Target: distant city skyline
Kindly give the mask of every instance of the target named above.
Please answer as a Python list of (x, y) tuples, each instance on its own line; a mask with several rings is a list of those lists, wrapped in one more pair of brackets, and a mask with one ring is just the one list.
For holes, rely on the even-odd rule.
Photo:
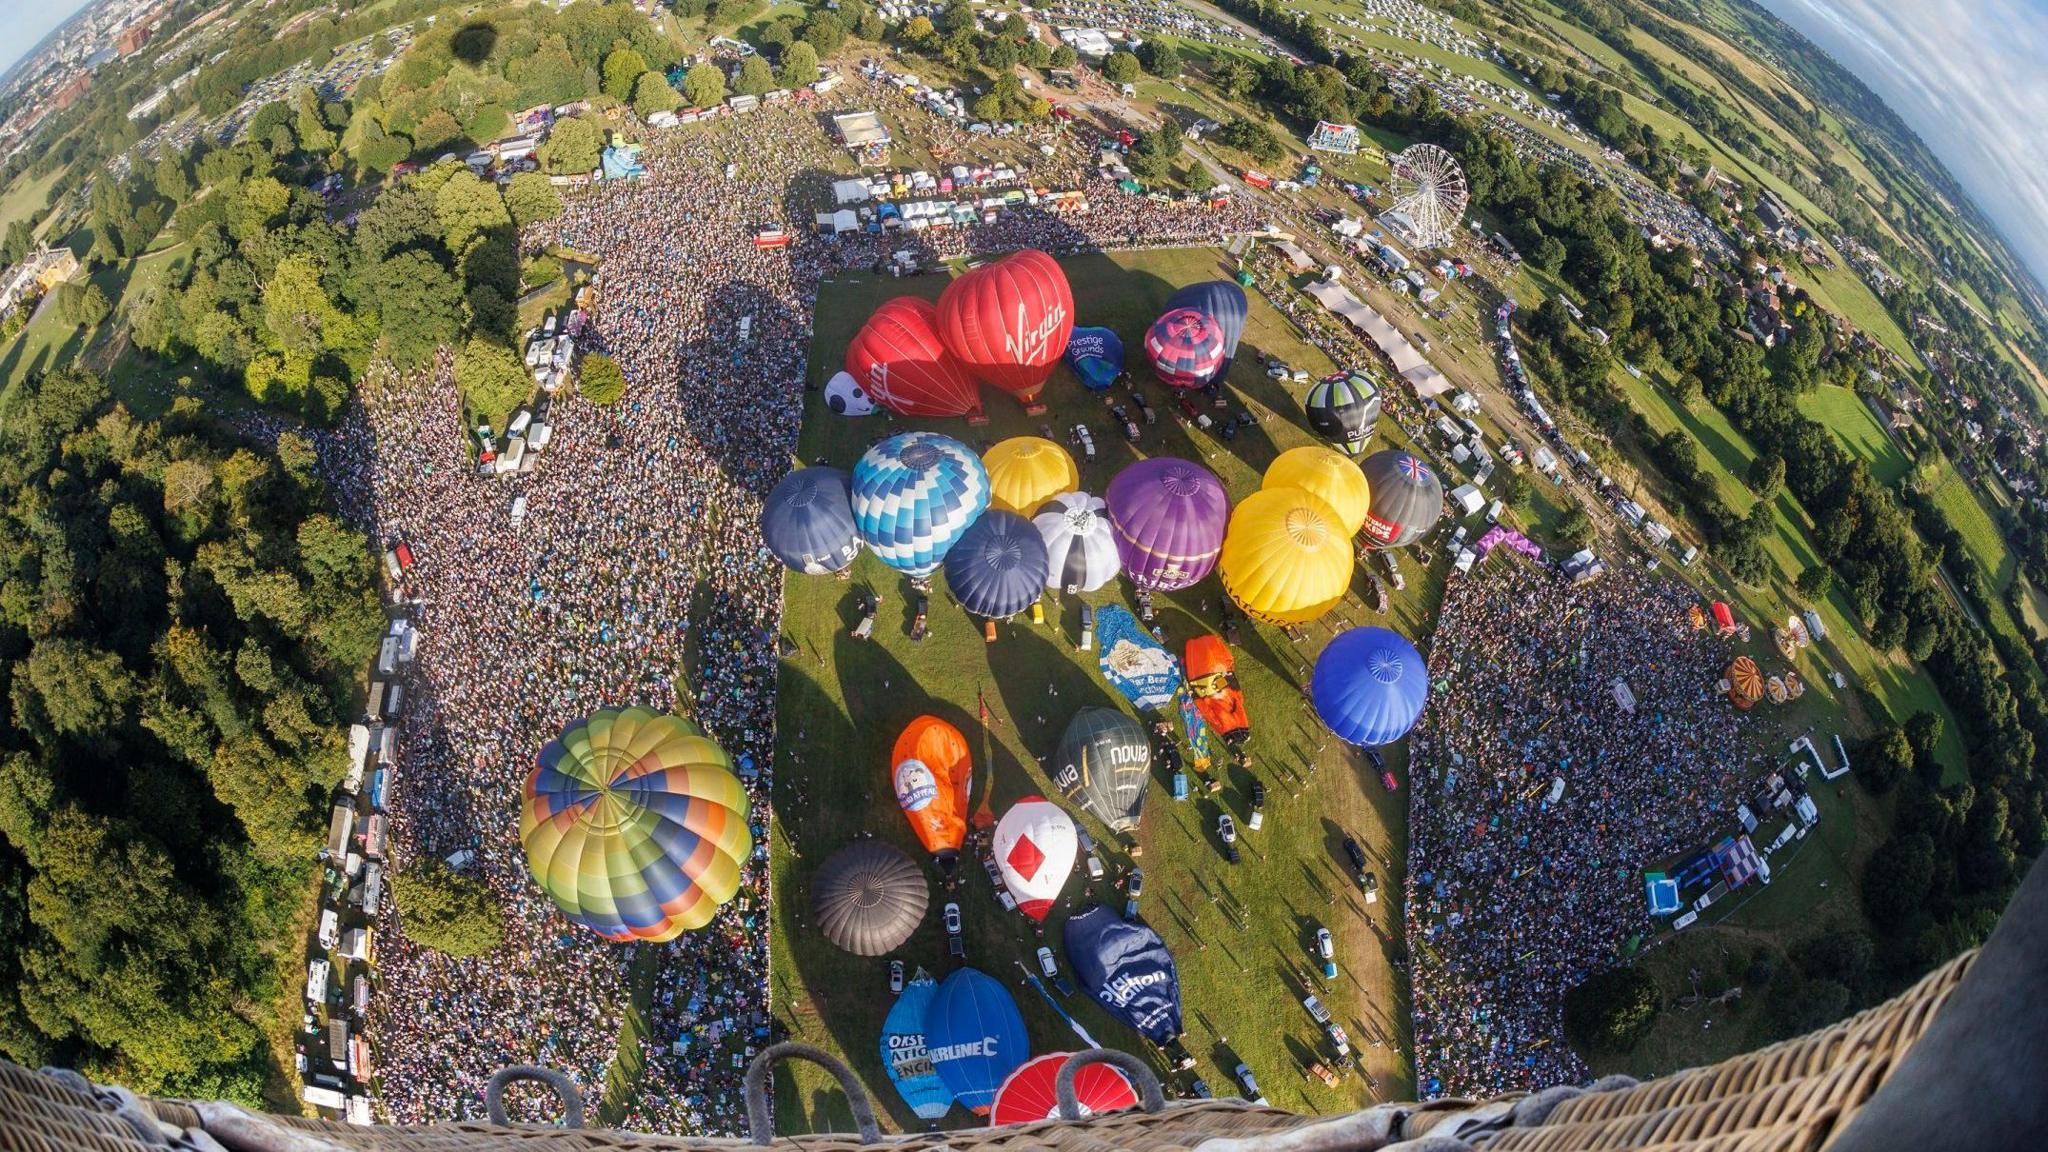
[(0, 0), (0, 73), (11, 69), (51, 32), (86, 7), (90, 0)]
[(1883, 99), (1920, 137), (1995, 225), (2036, 280), (2048, 286), (2048, 133), (2048, 0), (1757, 0), (1765, 7), (1829, 52)]

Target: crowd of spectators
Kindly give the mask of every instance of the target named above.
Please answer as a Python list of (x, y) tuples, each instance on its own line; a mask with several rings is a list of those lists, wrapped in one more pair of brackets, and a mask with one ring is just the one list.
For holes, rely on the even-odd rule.
[[(1715, 689), (1726, 645), (1688, 622), (1691, 595), (1685, 585), (1618, 563), (1599, 579), (1576, 586), (1560, 572), (1502, 549), (1449, 587), (1429, 653), (1432, 700), (1411, 742), (1410, 877), (1406, 914), (1410, 944), (1417, 1085), (1422, 1096), (1479, 1095), (1589, 1080), (1589, 1069), (1562, 1035), (1564, 991), (1615, 960), (1650, 927), (1641, 873), (1688, 847), (1738, 802), (1744, 767), (1736, 712)], [(1633, 694), (1632, 713), (1616, 700), (1617, 679)]]

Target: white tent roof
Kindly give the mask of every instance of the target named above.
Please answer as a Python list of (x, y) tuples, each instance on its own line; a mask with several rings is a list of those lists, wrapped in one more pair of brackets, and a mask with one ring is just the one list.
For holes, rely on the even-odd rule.
[(840, 205), (866, 202), (872, 197), (867, 181), (858, 179), (843, 179), (834, 181), (832, 186), (835, 202)]
[(1307, 289), (1324, 307), (1343, 318), (1364, 334), (1389, 357), (1398, 373), (1411, 384), (1420, 399), (1428, 399), (1450, 392), (1453, 387), (1448, 378), (1419, 352), (1398, 329), (1345, 288), (1327, 281), (1316, 281)]

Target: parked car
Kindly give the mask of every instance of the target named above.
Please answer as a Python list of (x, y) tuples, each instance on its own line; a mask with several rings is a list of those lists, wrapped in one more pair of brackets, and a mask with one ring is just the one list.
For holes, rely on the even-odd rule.
[(1247, 831), (1259, 831), (1263, 825), (1263, 810), (1266, 799), (1266, 790), (1262, 781), (1254, 779), (1250, 789), (1250, 802), (1252, 810), (1247, 822)]
[(1041, 971), (1047, 979), (1057, 979), (1059, 970), (1053, 953), (1049, 946), (1040, 946), (1036, 953), (1038, 963)]
[(1371, 905), (1377, 903), (1378, 885), (1376, 874), (1368, 872), (1364, 874), (1362, 883), (1364, 890), (1366, 904)]
[(1354, 837), (1346, 835), (1342, 843), (1343, 849), (1360, 884), (1364, 884), (1368, 876), (1366, 856)]
[(960, 909), (958, 903), (950, 901), (943, 906), (943, 920), (945, 928), (949, 935), (959, 935), (962, 930)]
[(1144, 875), (1141, 869), (1133, 869), (1129, 877), (1126, 887), (1127, 900), (1125, 911), (1125, 918), (1130, 921), (1137, 918), (1138, 901), (1142, 893)]
[(1232, 864), (1238, 864), (1241, 858), (1237, 845), (1237, 833), (1234, 821), (1227, 812), (1219, 815), (1217, 823), (1217, 831), (1222, 841), (1225, 855)]
[(1371, 765), (1378, 775), (1383, 785), (1390, 793), (1398, 791), (1399, 783), (1397, 778), (1388, 767), (1383, 757), (1377, 750), (1367, 749), (1366, 754)]
[(1333, 936), (1327, 928), (1319, 927), (1316, 932), (1315, 943), (1317, 955), (1322, 959), (1327, 961), (1334, 957), (1334, 945)]
[(982, 855), (981, 861), (993, 887), (996, 898), (1005, 911), (1015, 911), (1016, 903), (1002, 879), (999, 868), (992, 856)]
[(1194, 1098), (1205, 1099), (1213, 1099), (1214, 1095), (1212, 1090), (1205, 1080), (1198, 1076), (1193, 1079), (1189, 1088)]
[(1091, 883), (1101, 881), (1105, 875), (1104, 865), (1097, 856), (1090, 854), (1085, 858), (1085, 865), (1088, 876)]
[(1253, 1104), (1265, 1105), (1269, 1103), (1260, 1090), (1253, 1074), (1247, 1064), (1241, 1062), (1235, 1066), (1234, 1074), (1237, 1082), (1242, 1091), (1244, 1099)]
[(905, 987), (905, 965), (901, 959), (890, 960), (889, 969), (889, 987), (892, 995), (900, 995)]

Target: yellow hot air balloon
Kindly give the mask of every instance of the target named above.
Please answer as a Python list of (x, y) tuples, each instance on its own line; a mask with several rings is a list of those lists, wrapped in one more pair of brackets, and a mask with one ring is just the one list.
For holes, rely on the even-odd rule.
[(1324, 500), (1296, 486), (1267, 487), (1242, 501), (1231, 515), (1218, 568), (1223, 587), (1235, 603), (1251, 617), (1272, 624), (1302, 623), (1320, 617), (1343, 598), (1349, 587), (1353, 566), (1353, 549), (1339, 517)]
[(1078, 469), (1070, 454), (1055, 442), (1039, 437), (1023, 436), (1004, 440), (991, 447), (983, 459), (991, 487), (991, 508), (1006, 510), (1028, 517), (1053, 496), (1078, 489), (1080, 485)]
[(1294, 486), (1323, 500), (1335, 514), (1347, 537), (1355, 535), (1364, 523), (1370, 507), (1370, 488), (1366, 478), (1356, 462), (1341, 452), (1322, 446), (1303, 446), (1286, 451), (1276, 458), (1263, 477), (1262, 487)]

